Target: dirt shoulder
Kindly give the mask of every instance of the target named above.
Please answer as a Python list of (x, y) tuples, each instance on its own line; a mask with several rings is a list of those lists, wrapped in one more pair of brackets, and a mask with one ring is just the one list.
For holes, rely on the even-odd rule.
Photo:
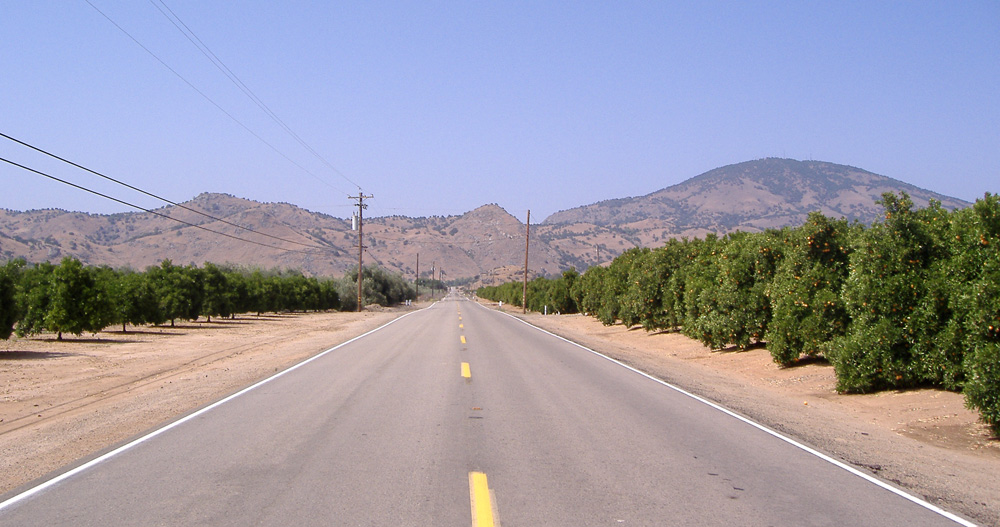
[(939, 390), (921, 389), (862, 395), (843, 395), (836, 393), (833, 367), (821, 360), (788, 368), (777, 367), (766, 349), (714, 352), (694, 340), (675, 333), (650, 333), (617, 325), (608, 327), (591, 317), (580, 315), (521, 315), (519, 310), (511, 312), (527, 321), (724, 406), (894, 484), (934, 504), (984, 525), (1000, 525), (1000, 443), (969, 409), (965, 408), (962, 395)]
[(376, 312), (288, 314), (240, 317), (236, 319), (179, 323), (175, 326), (129, 328), (128, 332), (113, 331), (56, 341), (49, 336), (0, 341), (0, 495), (23, 486), (58, 469), (85, 458), (210, 403), (318, 353), (386, 323), (403, 314), (399, 308)]

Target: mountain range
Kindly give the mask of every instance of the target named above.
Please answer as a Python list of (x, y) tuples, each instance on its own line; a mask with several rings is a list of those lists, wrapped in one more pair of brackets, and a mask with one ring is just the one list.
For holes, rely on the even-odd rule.
[[(722, 234), (736, 230), (751, 231), (801, 225), (810, 211), (869, 223), (881, 217), (882, 209), (876, 202), (883, 192), (907, 192), (918, 207), (935, 199), (951, 210), (971, 205), (965, 202), (857, 168), (825, 162), (767, 158), (722, 167), (643, 196), (613, 199), (558, 212), (530, 228), (529, 269), (532, 274), (551, 275), (573, 266), (581, 270), (610, 260), (627, 249), (639, 246), (654, 247), (673, 237), (699, 237), (711, 232)], [(101, 215), (53, 209), (25, 211), (0, 210), (0, 259), (22, 257), (33, 262), (73, 256), (87, 264), (142, 269), (169, 257), (175, 264), (227, 263), (268, 268), (296, 268), (313, 275), (338, 275), (357, 263), (357, 237), (349, 221), (283, 203), (261, 203), (228, 195), (204, 193), (183, 204), (144, 212)], [(412, 278), (416, 272), (418, 255), (421, 277), (439, 277), (447, 281), (486, 283), (512, 280), (524, 265), (525, 224), (494, 203), (457, 216), (408, 217), (398, 216), (366, 218), (364, 224), (365, 264), (374, 262)]]

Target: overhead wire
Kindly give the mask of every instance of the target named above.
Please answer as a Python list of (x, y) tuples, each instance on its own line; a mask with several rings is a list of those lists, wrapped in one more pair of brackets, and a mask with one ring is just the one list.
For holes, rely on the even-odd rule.
[[(260, 246), (291, 252), (296, 252), (306, 254), (310, 254), (307, 250), (291, 249), (281, 247), (244, 238), (212, 229), (167, 215), (126, 201), (82, 186), (21, 164), (2, 157), (0, 157), (0, 161), (47, 178), (121, 204), (192, 227), (240, 241)], [(329, 249), (329, 247), (313, 246), (312, 248), (325, 250)]]
[(263, 236), (273, 239), (310, 248), (318, 248), (329, 249), (333, 246), (324, 247), (317, 245), (304, 243), (257, 231), (248, 227), (240, 225), (198, 210), (157, 195), (109, 176), (64, 158), (1, 132), (0, 136), (14, 142), (82, 170), (150, 197), (219, 222)]
[(332, 170), (339, 176), (359, 189), (362, 187), (344, 174), (323, 156), (307, 143), (294, 131), (253, 92), (194, 32), (163, 0), (148, 0), (166, 18), (222, 73), (255, 104), (269, 117), (284, 130), (303, 147)]
[(341, 192), (345, 192), (314, 173), (292, 159), (287, 155), (255, 132), (203, 92), (148, 48), (89, 0), (83, 0), (136, 44), (207, 101), (248, 132), (279, 155), (309, 175), (333, 189)]

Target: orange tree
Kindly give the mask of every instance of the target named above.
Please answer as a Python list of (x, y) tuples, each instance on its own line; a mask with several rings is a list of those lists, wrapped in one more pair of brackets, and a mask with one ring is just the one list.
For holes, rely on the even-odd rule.
[(13, 328), (19, 317), (19, 312), (17, 304), (17, 285), (19, 280), (20, 270), (24, 264), (23, 260), (10, 261), (2, 267), (0, 267), (0, 339), (8, 339), (13, 332)]
[(719, 273), (718, 256), (724, 248), (726, 241), (719, 239), (715, 234), (709, 233), (697, 247), (697, 251), (690, 258), (689, 262), (681, 270), (679, 280), (683, 280), (683, 302), (684, 312), (682, 330), (684, 334), (711, 347), (717, 347), (712, 334), (713, 320), (718, 314), (717, 282)]
[(909, 387), (929, 382), (950, 385), (959, 381), (960, 371), (954, 364), (962, 359), (953, 355), (953, 350), (936, 350), (934, 344), (938, 333), (949, 319), (942, 262), (947, 261), (947, 251), (942, 235), (946, 230), (948, 212), (936, 204), (919, 211), (912, 210), (913, 204), (907, 194), (885, 193), (881, 202), (885, 209), (885, 220), (874, 224), (857, 236), (850, 258), (850, 272), (843, 289), (843, 296), (851, 322), (845, 334), (830, 343), (826, 354), (835, 367), (838, 390), (852, 392), (866, 392), (883, 389)]
[(598, 265), (590, 267), (577, 279), (573, 283), (570, 293), (580, 311), (591, 316), (596, 316), (596, 312), (600, 307), (601, 297), (603, 293), (603, 284), (604, 276), (607, 272), (607, 268)]
[(794, 363), (801, 355), (818, 356), (827, 342), (845, 333), (849, 319), (846, 308), (840, 298), (841, 288), (848, 275), (849, 241), (849, 227), (846, 220), (832, 220), (817, 211), (809, 215), (805, 225), (791, 232), (789, 247), (766, 291), (770, 304), (772, 317), (765, 335), (767, 347), (775, 362), (786, 366)]
[(965, 209), (955, 214), (953, 243), (956, 249), (949, 272), (951, 283), (951, 304), (955, 312), (954, 323), (951, 327), (954, 333), (949, 340), (958, 342), (965, 351), (964, 364), (965, 383), (963, 390), (967, 406), (979, 410), (982, 419), (1000, 436), (1000, 196), (987, 194), (970, 209)]
[(738, 232), (727, 235), (713, 250), (709, 261), (689, 291), (693, 294), (697, 288), (697, 297), (692, 296), (692, 303), (697, 303), (698, 314), (691, 322), (690, 334), (709, 347), (719, 349), (731, 344), (743, 348), (762, 341), (771, 316), (770, 305), (765, 292), (784, 251), (787, 235), (785, 231), (769, 230), (761, 233), (750, 233)]

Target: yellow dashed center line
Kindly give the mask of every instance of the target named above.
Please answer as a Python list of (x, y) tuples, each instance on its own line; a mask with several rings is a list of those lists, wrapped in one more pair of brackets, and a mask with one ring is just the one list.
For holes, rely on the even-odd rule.
[(461, 363), (461, 376), (468, 379), (471, 378), (471, 371), (469, 363), (465, 362)]
[(466, 339), (464, 335), (460, 336), (460, 338), (461, 344), (466, 344)]
[(494, 527), (494, 522), (493, 508), (486, 474), (479, 472), (470, 472), (469, 476), (472, 522), (472, 527)]

